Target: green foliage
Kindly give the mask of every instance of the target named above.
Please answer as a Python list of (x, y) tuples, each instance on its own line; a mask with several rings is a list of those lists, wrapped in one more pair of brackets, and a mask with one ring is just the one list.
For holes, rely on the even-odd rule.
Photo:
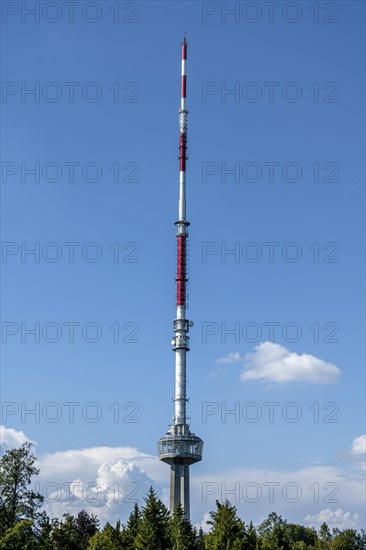
[(343, 531), (337, 530), (332, 541), (330, 545), (330, 550), (364, 550), (366, 547), (366, 542), (364, 539), (362, 542), (362, 538), (354, 529), (347, 529)]
[(87, 548), (87, 550), (127, 550), (127, 546), (123, 544), (123, 533), (121, 530), (121, 524), (118, 520), (115, 528), (107, 522), (102, 531), (92, 536), (89, 541)]
[(195, 530), (196, 542), (196, 550), (205, 550), (205, 535), (203, 531), (202, 527), (200, 527), (197, 533)]
[(21, 447), (6, 451), (0, 462), (0, 536), (6, 531), (14, 526), (22, 520), (36, 521), (38, 517), (38, 511), (44, 499), (40, 494), (29, 489), (32, 476), (38, 475), (39, 471), (34, 465), (36, 458), (31, 451), (31, 444), (26, 441)]
[(147, 497), (145, 500), (146, 505), (143, 507), (142, 520), (138, 528), (134, 544), (135, 550), (168, 550), (170, 546), (168, 527), (169, 514), (167, 509), (160, 499), (157, 499), (155, 492), (151, 486)]
[(127, 550), (134, 550), (135, 546), (135, 540), (136, 538), (142, 522), (141, 512), (136, 502), (134, 508), (130, 515), (125, 529), (123, 533), (122, 539), (124, 544), (124, 548)]
[(282, 517), (273, 512), (262, 522), (258, 528), (259, 538), (259, 550), (292, 550), (291, 545), (291, 541), (287, 523)]
[(231, 505), (227, 499), (224, 504), (216, 500), (216, 512), (210, 512), (211, 519), (207, 523), (213, 527), (205, 539), (206, 550), (226, 550), (230, 549), (235, 550), (245, 550), (245, 536), (246, 534), (244, 524), (241, 519), (237, 516), (237, 512), (235, 506)]
[(252, 520), (247, 528), (246, 533), (244, 538), (245, 544), (244, 546), (245, 550), (257, 550), (257, 532), (252, 522)]
[(196, 546), (196, 535), (189, 520), (188, 521), (185, 517), (183, 508), (179, 503), (174, 511), (173, 515), (169, 521), (169, 536), (172, 550), (195, 550)]
[(5, 533), (0, 540), (0, 550), (34, 550), (37, 544), (36, 537), (33, 531), (33, 522), (29, 520), (22, 520), (8, 529)]
[(332, 540), (332, 536), (328, 526), (324, 521), (323, 523), (320, 527), (318, 534), (318, 544), (317, 548), (320, 550), (326, 550), (330, 549), (330, 541)]
[(56, 550), (82, 550), (86, 549), (90, 538), (98, 532), (99, 520), (94, 516), (89, 514), (83, 509), (76, 518), (69, 514), (64, 514), (62, 521), (57, 520), (53, 520), (53, 527), (51, 535), (52, 547)]
[(53, 523), (44, 511), (40, 515), (38, 523), (38, 529), (36, 530), (38, 543), (38, 547), (42, 550), (53, 550), (52, 542), (51, 539), (51, 535), (53, 527)]
[(296, 550), (300, 549), (300, 550), (308, 548), (314, 548), (316, 544), (317, 540), (317, 534), (315, 529), (291, 523), (287, 525), (288, 535), (291, 542)]
[(90, 550), (118, 550), (119, 547), (115, 545), (110, 536), (108, 532), (103, 531), (94, 535), (90, 540), (87, 549)]

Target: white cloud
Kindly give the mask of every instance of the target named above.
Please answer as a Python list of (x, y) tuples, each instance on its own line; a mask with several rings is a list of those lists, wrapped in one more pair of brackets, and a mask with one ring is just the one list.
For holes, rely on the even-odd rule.
[(0, 425), (0, 443), (1, 447), (5, 450), (13, 448), (17, 448), (27, 441), (33, 443), (34, 443), (31, 439), (26, 436), (23, 431), (17, 431), (17, 430)]
[(360, 454), (362, 455), (366, 453), (366, 434), (361, 435), (361, 436), (357, 437), (353, 440), (352, 447), (352, 451), (351, 449), (352, 454), (358, 455)]
[(207, 533), (210, 529), (211, 527), (207, 522), (212, 519), (209, 513), (209, 512), (204, 513), (204, 514), (200, 523), (196, 523), (194, 526), (197, 530), (198, 531), (201, 527), (203, 531), (203, 532)]
[(337, 528), (341, 530), (346, 529), (353, 529), (358, 527), (359, 521), (359, 513), (352, 513), (339, 508), (335, 510), (331, 510), (330, 508), (322, 509), (319, 513), (312, 515), (310, 514), (304, 517), (305, 522), (310, 526), (313, 526), (318, 529), (323, 522), (327, 523), (328, 527), (333, 528)]
[(246, 354), (245, 359), (244, 370), (241, 374), (241, 380), (245, 381), (252, 380), (258, 380), (276, 383), (304, 382), (318, 384), (325, 384), (337, 382), (340, 373), (340, 369), (334, 365), (309, 354), (300, 354), (290, 351), (281, 345), (266, 341), (255, 347), (253, 352)]
[[(363, 517), (364, 503), (364, 481), (358, 472), (321, 465), (311, 465), (291, 471), (287, 470), (244, 468), (234, 470), (224, 466), (210, 474), (203, 474), (204, 470), (200, 469), (191, 471), (191, 505), (192, 521), (207, 531), (208, 512), (215, 509), (215, 501), (229, 499), (237, 508), (239, 514), (244, 520), (259, 523), (274, 510), (290, 521), (302, 523), (304, 519), (311, 524), (326, 522), (331, 526), (342, 528), (346, 526), (364, 527), (358, 517)], [(105, 446), (74, 450), (68, 450), (39, 455), (38, 462), (40, 473), (33, 481), (33, 487), (44, 495), (46, 512), (52, 517), (61, 517), (63, 513), (68, 512), (75, 515), (83, 508), (99, 517), (102, 524), (107, 521), (113, 523), (118, 519), (126, 521), (132, 509), (135, 500), (142, 506), (150, 484), (167, 505), (168, 503), (169, 468), (154, 456), (130, 447), (109, 447)], [(8, 437), (7, 442), (29, 440), (24, 434), (9, 428), (2, 432)], [(358, 458), (361, 436), (354, 440), (352, 447)], [(321, 509), (321, 505), (330, 507)]]
[[(195, 515), (204, 519), (200, 522), (204, 527), (204, 521), (208, 516), (204, 516), (207, 512), (216, 508), (215, 500), (224, 501), (227, 497), (236, 507), (239, 515), (247, 522), (251, 520), (257, 525), (264, 520), (271, 512), (275, 511), (291, 522), (303, 523), (305, 515), (307, 523), (319, 521), (318, 512), (322, 504), (330, 507), (328, 517), (330, 524), (332, 518), (339, 528), (348, 522), (358, 528), (365, 526), (359, 522), (359, 517), (364, 517), (364, 481), (358, 476), (354, 477), (349, 473), (331, 466), (314, 466), (291, 470), (282, 470), (272, 469), (264, 470), (249, 468), (226, 471), (224, 469), (213, 474), (192, 478), (191, 499), (195, 506)], [(342, 506), (342, 514), (338, 511)]]
[(236, 362), (241, 362), (243, 359), (240, 354), (239, 352), (232, 352), (228, 354), (228, 355), (218, 359), (217, 362), (219, 363), (228, 364)]
[(152, 456), (130, 447), (95, 447), (78, 450), (70, 450), (52, 453), (39, 456), (38, 463), (40, 474), (36, 481), (35, 489), (45, 497), (45, 507), (48, 514), (52, 517), (60, 517), (66, 512), (77, 514), (83, 507), (90, 513), (96, 514), (102, 523), (108, 521), (113, 523), (118, 519), (126, 521), (133, 507), (135, 500), (140, 505), (144, 505), (144, 499), (150, 486), (156, 487), (161, 482), (168, 482), (166, 466)]
[(353, 440), (350, 452), (348, 454), (351, 460), (355, 465), (359, 469), (364, 472), (366, 471), (366, 435), (362, 434)]

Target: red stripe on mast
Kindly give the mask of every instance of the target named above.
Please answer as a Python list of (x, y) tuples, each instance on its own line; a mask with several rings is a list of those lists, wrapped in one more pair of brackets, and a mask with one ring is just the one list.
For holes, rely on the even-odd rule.
[(178, 237), (178, 254), (177, 277), (177, 306), (184, 306), (186, 298), (186, 248), (186, 236), (180, 235)]
[(187, 44), (186, 37), (184, 37), (184, 40), (182, 44), (182, 59), (186, 60), (187, 58)]
[(186, 135), (187, 134), (184, 133), (180, 134), (180, 156), (179, 154), (180, 162), (180, 170), (181, 172), (186, 170)]

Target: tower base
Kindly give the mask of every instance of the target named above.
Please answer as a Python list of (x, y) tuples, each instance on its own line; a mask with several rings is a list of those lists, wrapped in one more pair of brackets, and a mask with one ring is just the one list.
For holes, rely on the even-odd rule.
[(189, 487), (190, 489), (189, 472), (189, 465), (182, 463), (176, 463), (171, 465), (170, 480), (170, 509), (172, 513), (178, 504), (179, 502), (182, 506), (186, 517), (188, 520), (190, 516), (190, 494)]

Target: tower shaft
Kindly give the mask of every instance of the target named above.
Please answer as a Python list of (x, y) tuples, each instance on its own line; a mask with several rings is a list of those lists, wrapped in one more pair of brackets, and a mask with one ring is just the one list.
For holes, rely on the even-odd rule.
[(193, 324), (186, 319), (187, 256), (188, 229), (189, 223), (186, 219), (186, 192), (187, 128), (188, 112), (186, 104), (187, 77), (186, 73), (187, 59), (187, 42), (185, 37), (182, 46), (181, 75), (181, 99), (179, 111), (179, 124), (180, 128), (179, 147), (179, 195), (178, 220), (175, 224), (177, 229), (177, 261), (176, 284), (176, 318), (173, 325), (174, 335), (172, 343), (175, 354), (175, 378), (174, 411), (172, 423), (169, 432), (158, 441), (159, 458), (171, 466), (170, 489), (170, 509), (172, 513), (179, 502), (184, 507), (185, 517), (189, 518), (190, 512), (189, 483), (189, 465), (202, 460), (203, 441), (193, 433), (191, 433), (187, 423), (186, 406), (187, 402), (186, 387), (186, 357), (189, 350), (189, 327)]

